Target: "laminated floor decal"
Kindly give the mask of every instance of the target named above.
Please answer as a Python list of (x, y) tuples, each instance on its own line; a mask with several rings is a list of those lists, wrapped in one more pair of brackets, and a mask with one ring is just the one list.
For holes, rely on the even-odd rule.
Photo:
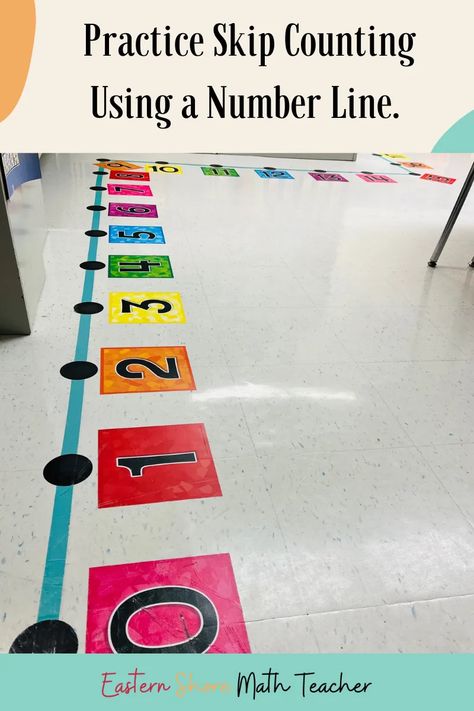
[(132, 347), (102, 348), (101, 353), (101, 394), (144, 392), (189, 390), (196, 389), (185, 346), (175, 346), (173, 347)]
[(398, 182), (389, 177), (385, 175), (375, 174), (358, 174), (358, 177), (367, 182), (372, 183), (395, 183)]
[(136, 185), (126, 184), (124, 185), (116, 183), (108, 183), (107, 190), (109, 195), (141, 196), (149, 197), (153, 195), (151, 190), (148, 185)]
[(427, 165), (423, 163), (419, 162), (409, 161), (411, 162), (402, 162), (401, 165), (408, 168), (415, 168), (432, 169), (431, 166)]
[(284, 170), (269, 169), (259, 170), (254, 170), (258, 176), (265, 179), (294, 179), (292, 175), (288, 171)]
[(143, 255), (109, 255), (108, 264), (108, 276), (114, 278), (173, 278), (173, 273), (169, 256), (161, 255), (157, 256)]
[(135, 171), (117, 170), (111, 170), (109, 175), (109, 179), (114, 180), (128, 181), (139, 182), (143, 181), (147, 182), (150, 181), (150, 177), (149, 173), (145, 170), (142, 172)]
[(124, 506), (222, 496), (208, 440), (203, 424), (172, 425), (99, 430), (98, 438), (98, 508)]
[(207, 176), (222, 176), (235, 177), (239, 177), (239, 173), (234, 168), (214, 167), (201, 167), (203, 174)]
[(164, 244), (165, 240), (163, 230), (161, 226), (113, 225), (109, 225), (109, 243), (129, 243)]
[(86, 652), (91, 653), (249, 653), (250, 649), (230, 558), (226, 553), (90, 568), (89, 583)]
[(183, 173), (182, 169), (180, 166), (168, 164), (164, 165), (152, 164), (145, 164), (145, 170), (157, 174), (169, 174), (167, 175), (173, 174), (178, 175)]
[(386, 153), (384, 154), (380, 154), (383, 155), (381, 156), (390, 160), (408, 160), (408, 156), (404, 154), (399, 153), (391, 154)]
[(151, 204), (144, 204), (124, 202), (122, 203), (109, 203), (108, 215), (112, 217), (151, 218), (157, 218), (158, 214), (156, 206)]
[(324, 182), (350, 182), (340, 174), (332, 173), (326, 173), (310, 172), (309, 175), (317, 181)]
[(176, 292), (111, 292), (109, 296), (109, 322), (114, 324), (121, 323), (152, 324), (161, 323), (165, 324), (178, 323), (185, 323), (186, 320), (180, 294)]
[(430, 174), (422, 174), (421, 179), (434, 182), (448, 184), (452, 184), (457, 181), (456, 180), (455, 178), (445, 177), (446, 176), (441, 176)]
[(104, 169), (111, 170), (117, 169), (120, 170), (124, 169), (131, 170), (140, 170), (140, 166), (129, 162), (120, 160), (118, 161), (111, 161), (105, 160), (107, 161), (99, 161), (94, 164), (97, 166)]

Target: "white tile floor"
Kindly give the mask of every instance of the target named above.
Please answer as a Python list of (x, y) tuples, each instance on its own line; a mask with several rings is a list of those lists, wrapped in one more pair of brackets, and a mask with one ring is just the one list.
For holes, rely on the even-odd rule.
[[(162, 247), (99, 243), (98, 260), (110, 254), (169, 254), (176, 277), (155, 289), (180, 291), (188, 323), (165, 326), (108, 324), (106, 310), (92, 318), (89, 360), (97, 363), (101, 346), (187, 345), (197, 391), (99, 396), (97, 377), (87, 381), (79, 450), (97, 464), (97, 429), (196, 422), (205, 424), (223, 493), (222, 497), (98, 510), (95, 476), (75, 487), (61, 617), (75, 627), (84, 652), (89, 567), (212, 553), (230, 553), (253, 652), (472, 652), (474, 648), (474, 383), (474, 273), (466, 266), (473, 253), (474, 196), (469, 199), (436, 271), (425, 267), (472, 160), (472, 156), (409, 156), (432, 165), (435, 173), (458, 178), (453, 186), (431, 183), (409, 175), (393, 176), (397, 184), (368, 184), (351, 174), (348, 183), (317, 183), (303, 170), (294, 172), (295, 180), (262, 180), (250, 168), (264, 165), (311, 170), (315, 162), (231, 156), (147, 156), (140, 160), (243, 166), (239, 178), (205, 177), (199, 167), (185, 166), (181, 176), (152, 176), (151, 181), (167, 241)], [(80, 300), (84, 272), (77, 267), (86, 257), (91, 215), (94, 155), (43, 156), (44, 189), (49, 232), (45, 255), (47, 279), (32, 337), (0, 339), (2, 371), (0, 446), (1, 459), (0, 650), (6, 652), (15, 636), (36, 620), (54, 491), (41, 475), (44, 464), (60, 452), (70, 384), (57, 371), (73, 358), (78, 320), (71, 307)], [(153, 290), (133, 279), (109, 280), (105, 270), (95, 275), (94, 300), (106, 304), (109, 291)], [(402, 172), (372, 155), (358, 157), (357, 163), (319, 163), (327, 171)], [(110, 221), (102, 212), (101, 228)]]

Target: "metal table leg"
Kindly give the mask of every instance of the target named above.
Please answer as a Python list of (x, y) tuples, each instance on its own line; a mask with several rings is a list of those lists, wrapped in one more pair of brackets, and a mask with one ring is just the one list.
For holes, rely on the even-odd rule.
[[(473, 163), (460, 192), (442, 234), (428, 264), (431, 267), (435, 267), (458, 217), (460, 212), (474, 181), (474, 163)], [(474, 267), (474, 256), (470, 263), (470, 267)]]

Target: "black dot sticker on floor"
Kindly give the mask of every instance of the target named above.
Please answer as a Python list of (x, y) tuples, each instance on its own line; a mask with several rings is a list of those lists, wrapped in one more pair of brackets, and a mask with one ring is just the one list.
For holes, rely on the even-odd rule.
[(391, 162), (390, 165), (397, 166), (401, 165), (400, 164), (396, 162)]
[(89, 205), (91, 206), (87, 206), (87, 209), (95, 212), (102, 211), (106, 210), (105, 206), (97, 205)]
[(57, 457), (49, 461), (43, 469), (43, 477), (51, 484), (57, 486), (72, 486), (80, 483), (89, 477), (93, 468), (92, 463), (87, 457), (77, 454), (65, 454)]
[(45, 654), (66, 653), (75, 654), (78, 650), (78, 639), (75, 631), (70, 625), (60, 620), (43, 620), (30, 626), (17, 636), (10, 648), (9, 654)]
[(312, 170), (315, 172), (323, 173), (328, 172), (324, 169), (320, 169), (316, 168)]
[(107, 175), (107, 171), (99, 170), (97, 171), (93, 171), (93, 174), (96, 175)]
[(106, 236), (107, 232), (103, 230), (87, 230), (86, 232), (85, 230), (85, 235), (91, 237), (99, 237)]
[(87, 261), (80, 263), (80, 267), (85, 270), (99, 270), (105, 268), (105, 263), (98, 261), (90, 260), (92, 261)]
[(409, 175), (418, 176), (420, 176), (420, 174), (415, 172), (409, 172)]
[(210, 164), (209, 163), (210, 167), (213, 167), (220, 168), (224, 166), (220, 164)]
[(94, 376), (98, 370), (97, 366), (93, 363), (86, 361), (74, 361), (63, 365), (60, 369), (60, 374), (64, 377), (71, 380), (83, 380)]
[(266, 166), (265, 168), (264, 166), (264, 170), (270, 170), (272, 171), (277, 169), (273, 167), (270, 167)]
[(156, 164), (159, 164), (166, 165), (170, 163), (167, 161), (155, 161)]
[(94, 191), (105, 191), (106, 189), (106, 187), (100, 186), (91, 186), (90, 189)]
[(111, 162), (111, 159), (109, 158), (97, 158), (97, 161), (100, 162)]
[(361, 171), (361, 174), (374, 174), (370, 171)]
[(82, 302), (74, 305), (74, 310), (76, 313), (89, 315), (94, 314), (101, 312), (104, 308), (102, 304), (95, 302)]
[(371, 154), (374, 156), (381, 157), (382, 154), (375, 153)]

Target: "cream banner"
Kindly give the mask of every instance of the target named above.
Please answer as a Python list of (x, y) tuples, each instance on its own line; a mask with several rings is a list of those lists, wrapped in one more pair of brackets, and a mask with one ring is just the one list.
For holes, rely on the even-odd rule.
[(277, 152), (397, 150), (427, 152), (450, 126), (474, 109), (473, 59), (472, 52), (474, 13), (472, 0), (455, 0), (441, 5), (426, 1), (334, 0), (330, 2), (298, 0), (288, 3), (248, 0), (228, 4), (215, 0), (165, 2), (118, 0), (67, 0), (5, 0), (0, 11), (2, 74), (0, 109), (0, 149), (20, 151), (140, 151)]

